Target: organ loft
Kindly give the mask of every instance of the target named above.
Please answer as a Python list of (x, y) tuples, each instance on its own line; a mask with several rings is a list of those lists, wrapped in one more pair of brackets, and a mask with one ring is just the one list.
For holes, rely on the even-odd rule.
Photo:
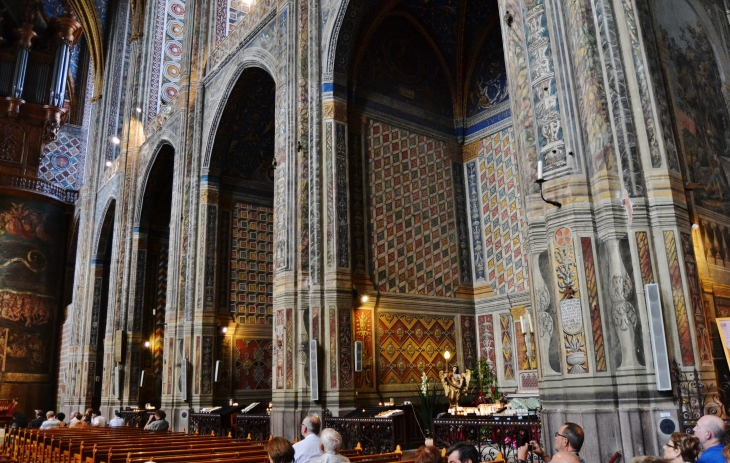
[[(31, 418), (35, 409), (72, 413), (92, 407), (111, 419), (115, 412), (162, 408), (175, 432), (200, 427), (200, 411), (258, 403), (269, 434), (295, 439), (303, 416), (313, 413), (334, 419), (380, 403), (415, 401), (422, 381), (440, 388), (442, 371), (478, 383), (477, 370), (487, 364), (495, 386), (509, 397), (539, 399), (539, 423), (545, 447), (565, 421), (581, 424), (592, 444), (580, 454), (592, 461), (659, 453), (669, 432), (684, 430), (703, 414), (726, 414), (723, 394), (710, 393), (699, 402), (688, 399), (698, 384), (713, 392), (729, 378), (721, 322), (730, 313), (730, 3), (719, 0), (0, 0), (0, 397)], [(468, 407), (477, 396), (469, 387), (455, 399)]]

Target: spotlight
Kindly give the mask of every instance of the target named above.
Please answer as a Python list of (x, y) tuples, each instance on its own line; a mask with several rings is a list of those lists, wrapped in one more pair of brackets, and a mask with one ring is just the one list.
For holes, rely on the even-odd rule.
[(120, 144), (120, 139), (118, 137), (114, 136), (111, 140), (113, 144), (117, 145)]
[(361, 298), (361, 302), (363, 303), (367, 303), (369, 299), (369, 296), (367, 295), (362, 295)]
[(112, 166), (112, 162), (110, 161), (106, 161), (106, 163), (105, 163), (107, 167), (108, 167)]
[(446, 360), (448, 361), (451, 357), (451, 353), (447, 350), (446, 350), (443, 355)]
[(144, 347), (147, 348), (149, 348), (150, 344), (150, 342), (149, 341), (145, 341), (144, 343)]
[(227, 327), (223, 327), (221, 330), (224, 335), (227, 331)]
[(699, 229), (699, 225), (697, 223), (693, 223), (691, 226), (692, 231), (693, 230), (695, 230)]
[(137, 113), (141, 113), (142, 111), (142, 109), (138, 107), (136, 108), (135, 109)]

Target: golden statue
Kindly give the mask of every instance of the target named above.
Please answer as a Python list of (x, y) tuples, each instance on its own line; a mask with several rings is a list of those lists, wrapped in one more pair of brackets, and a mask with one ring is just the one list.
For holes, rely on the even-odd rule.
[(454, 366), (448, 374), (443, 371), (438, 372), (444, 387), (445, 393), (449, 400), (449, 407), (454, 408), (458, 407), (459, 402), (462, 392), (466, 390), (470, 381), (471, 372), (468, 370), (463, 374), (459, 373), (458, 366)]

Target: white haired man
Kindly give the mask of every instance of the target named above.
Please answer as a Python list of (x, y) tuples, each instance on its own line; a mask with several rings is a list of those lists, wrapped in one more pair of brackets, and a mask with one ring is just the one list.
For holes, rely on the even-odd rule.
[(52, 411), (48, 411), (46, 414), (46, 420), (41, 424), (40, 429), (42, 430), (60, 427), (60, 421), (55, 417), (55, 413)]
[(295, 453), (294, 458), (294, 463), (307, 463), (318, 458), (323, 454), (320, 450), (320, 436), (321, 422), (318, 416), (312, 415), (308, 415), (302, 420), (301, 427), (301, 435), (305, 438), (293, 445)]
[(349, 459), (339, 453), (342, 443), (342, 437), (338, 432), (331, 428), (325, 428), (320, 435), (320, 448), (322, 455), (318, 458), (312, 461), (311, 463), (350, 463)]

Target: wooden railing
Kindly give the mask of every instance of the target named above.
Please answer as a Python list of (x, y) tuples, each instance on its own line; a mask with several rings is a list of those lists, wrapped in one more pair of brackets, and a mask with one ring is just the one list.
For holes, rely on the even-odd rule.
[(0, 174), (0, 188), (9, 188), (28, 191), (42, 194), (53, 198), (68, 204), (75, 204), (79, 197), (79, 192), (76, 190), (68, 190), (58, 185), (37, 177), (32, 177), (8, 174)]

